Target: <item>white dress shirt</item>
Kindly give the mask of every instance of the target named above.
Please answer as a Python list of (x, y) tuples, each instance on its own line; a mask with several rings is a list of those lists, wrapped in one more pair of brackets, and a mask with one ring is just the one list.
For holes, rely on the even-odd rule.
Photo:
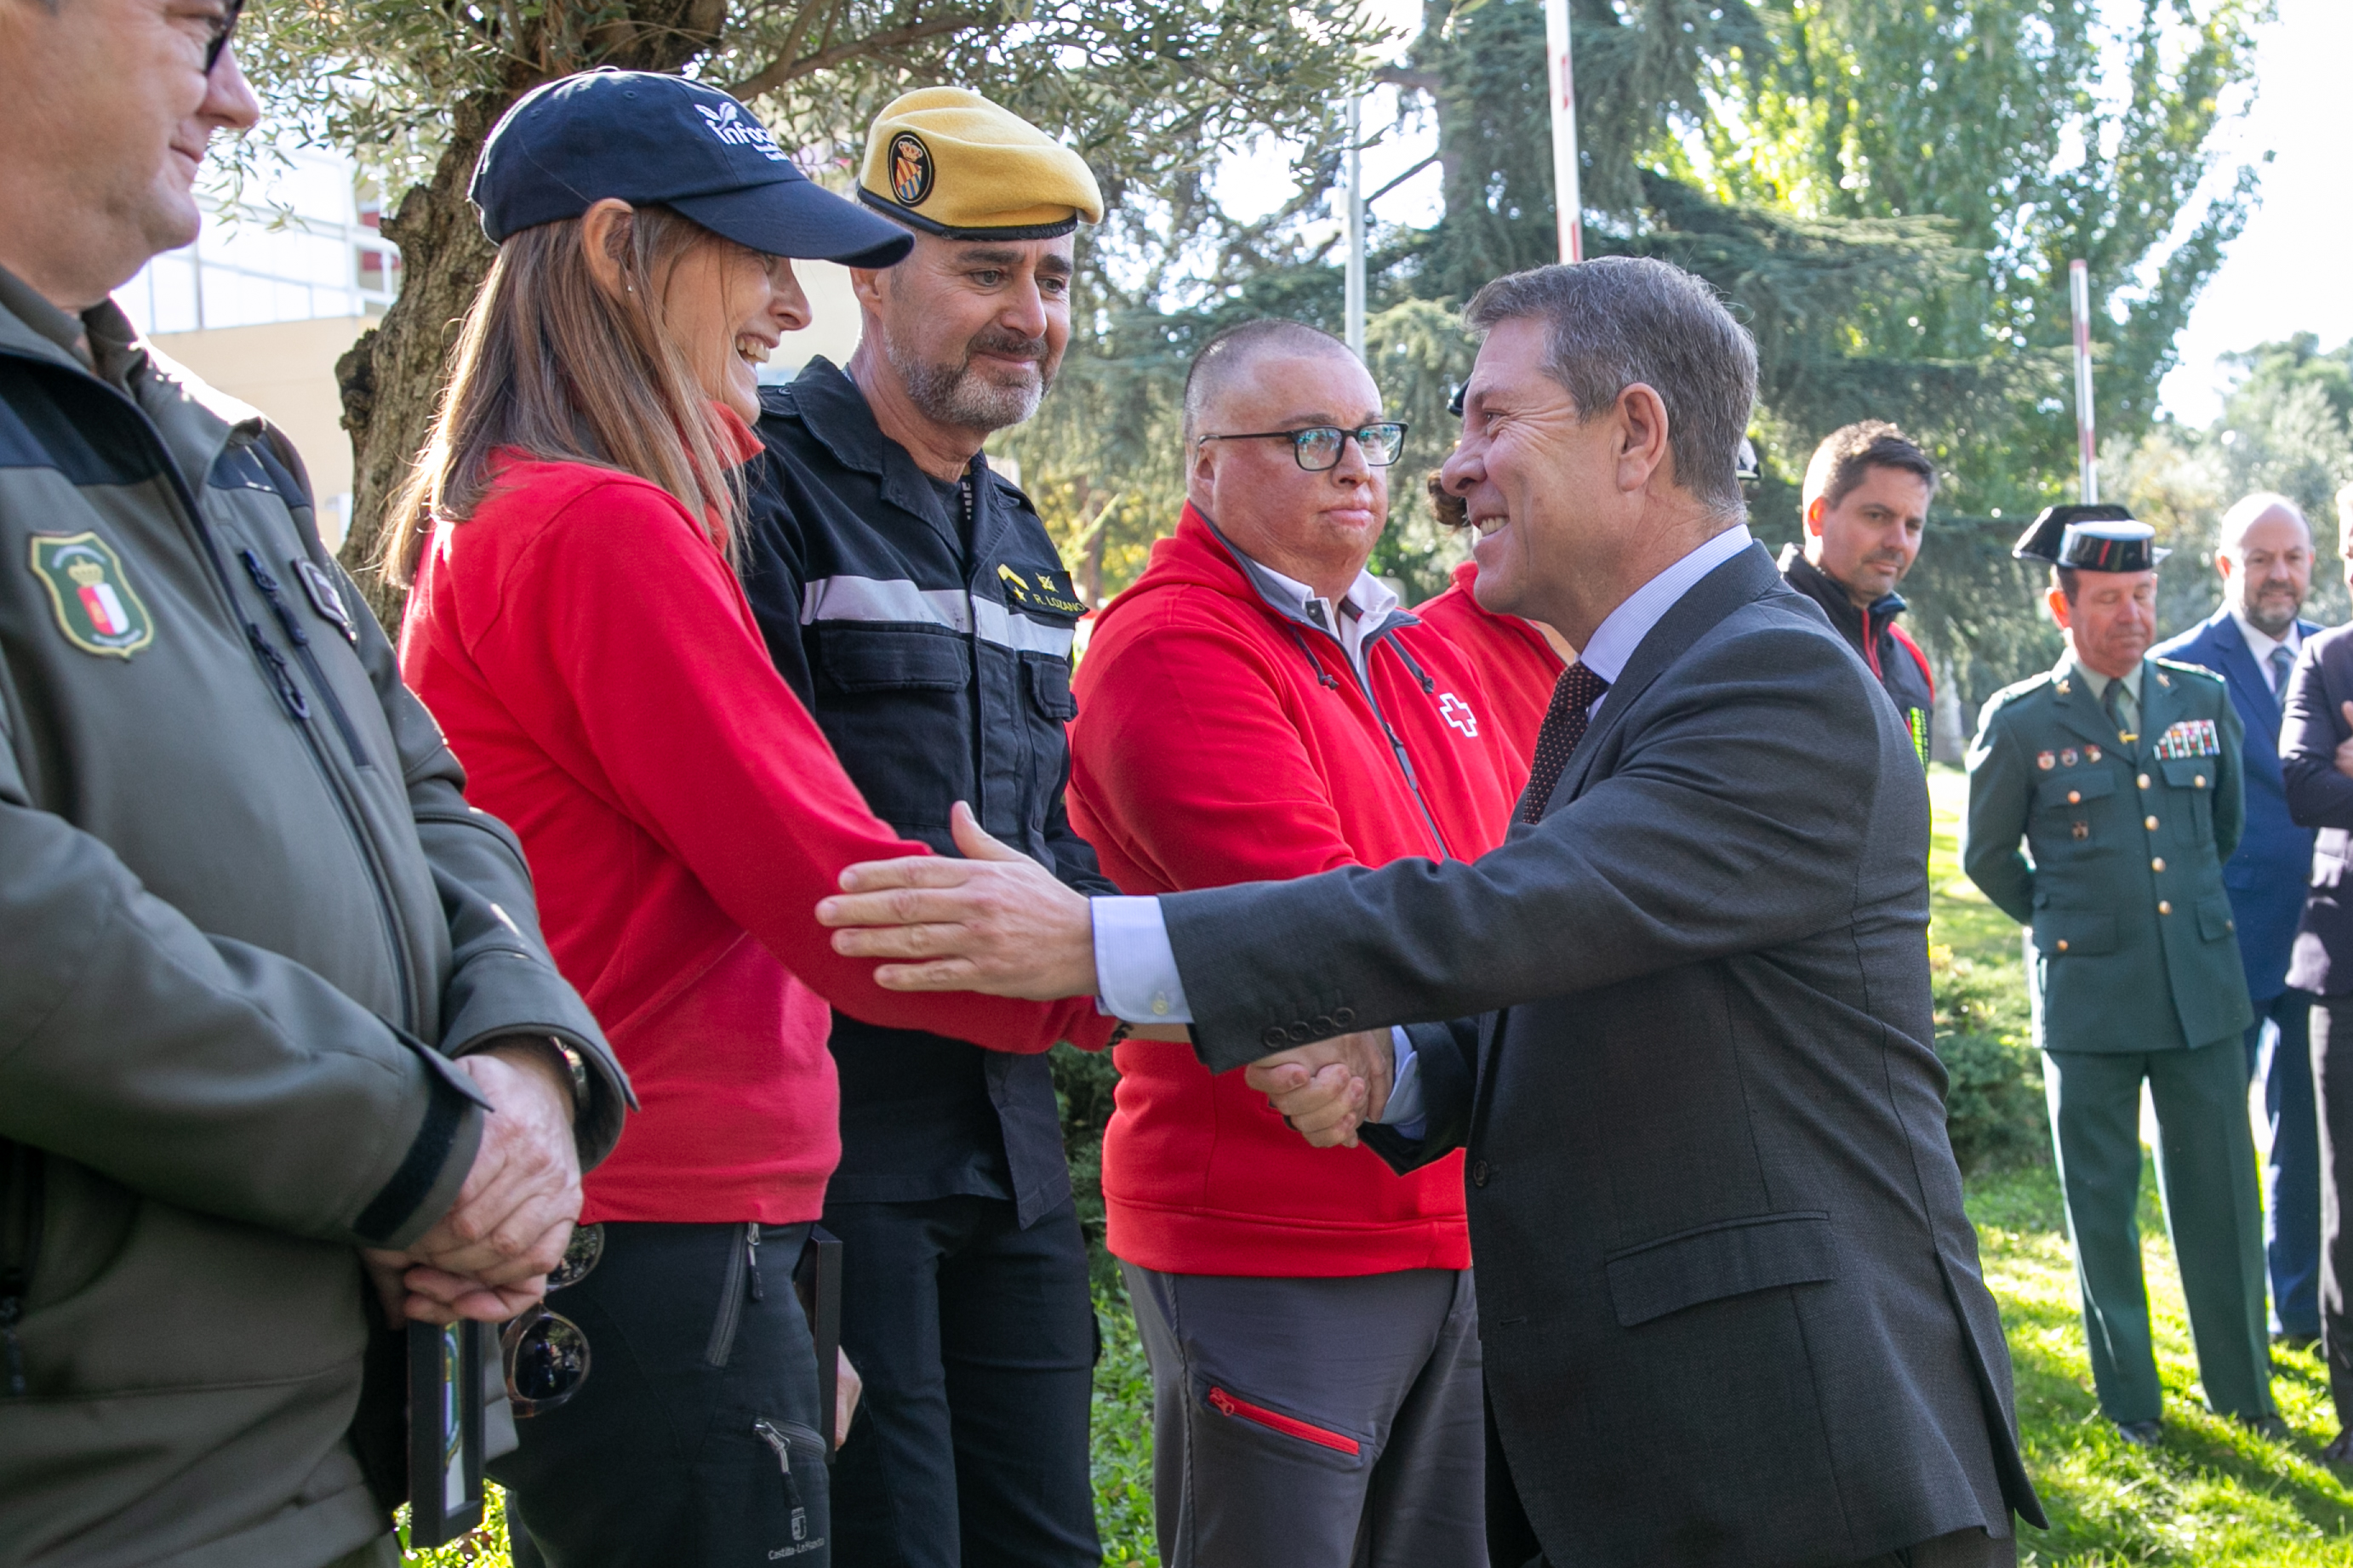
[[(1100, 1010), (1134, 1024), (1191, 1023), (1192, 1017), (1157, 897), (1097, 897), (1091, 900), (1099, 993)], [(1587, 641), (1579, 661), (1613, 685), (1643, 639), (1694, 585), (1754, 542), (1743, 523), (1710, 538), (1648, 581), (1610, 613)], [(1397, 1070), (1382, 1120), (1409, 1136), (1424, 1116), (1414, 1050), (1402, 1029), (1392, 1028)], [(1588, 710), (1588, 717), (1609, 700), (1606, 691)]]
[(2267, 685), (2276, 700), (2284, 694), (2271, 658), (2273, 650), (2284, 647), (2292, 661), (2300, 650), (2301, 639), (2300, 627), (2292, 620), (2284, 637), (2275, 638), (2255, 627), (2236, 606), (2229, 611)]

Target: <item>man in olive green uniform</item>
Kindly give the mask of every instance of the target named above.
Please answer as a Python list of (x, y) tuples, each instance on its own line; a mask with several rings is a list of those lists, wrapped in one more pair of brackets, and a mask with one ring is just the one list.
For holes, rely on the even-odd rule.
[(2047, 509), (2013, 552), (2054, 567), (2049, 603), (2070, 644), (2053, 670), (2007, 689), (1988, 702), (1968, 759), (1971, 800), (1962, 857), (1968, 875), (1996, 905), (2030, 928), (2035, 1014), (2095, 1385), (2104, 1412), (2137, 1444), (2158, 1440), (2160, 1408), (2135, 1214), (2140, 1173), (2139, 1086), (2147, 1081), (2159, 1121), (2158, 1170), (2206, 1394), (2212, 1407), (2253, 1426), (2274, 1426), (2264, 1319), (2264, 1261), (2242, 1034), (2252, 1016), (2221, 872), (2242, 830), (2241, 724), (2221, 679), (2200, 668), (2145, 657), (2154, 633), (2154, 531), (2115, 505)]

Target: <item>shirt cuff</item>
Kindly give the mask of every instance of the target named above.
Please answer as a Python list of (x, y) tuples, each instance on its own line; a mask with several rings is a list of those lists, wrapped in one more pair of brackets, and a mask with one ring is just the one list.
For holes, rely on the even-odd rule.
[(1090, 902), (1099, 991), (1097, 1005), (1102, 1011), (1133, 1024), (1190, 1024), (1193, 1020), (1166, 931), (1159, 900), (1154, 897), (1095, 897)]
[(1392, 1088), (1378, 1124), (1389, 1127), (1404, 1139), (1419, 1140), (1426, 1130), (1426, 1115), (1419, 1076), (1417, 1053), (1404, 1027), (1393, 1026), (1391, 1035), (1394, 1060)]

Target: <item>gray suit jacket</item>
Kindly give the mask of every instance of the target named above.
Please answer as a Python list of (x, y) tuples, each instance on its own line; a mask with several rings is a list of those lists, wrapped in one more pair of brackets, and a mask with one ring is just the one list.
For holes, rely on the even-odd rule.
[(1340, 1029), (1463, 1020), (1416, 1030), (1430, 1116), (1417, 1144), (1380, 1129), (1371, 1140), (1401, 1170), (1464, 1146), (1489, 1399), (1524, 1510), (1554, 1564), (1771, 1565), (1845, 1563), (1972, 1526), (2006, 1536), (2011, 1510), (2042, 1522), (2015, 1445), (2010, 1363), (1944, 1126), (1944, 1074), (1934, 1054), (1926, 950), (1928, 804), (1904, 726), (1860, 658), (1757, 547), (1719, 566), (1667, 613), (1624, 668), (1538, 823), (1473, 864), (1416, 861), (1163, 898), (1200, 1056), (1214, 1071)]

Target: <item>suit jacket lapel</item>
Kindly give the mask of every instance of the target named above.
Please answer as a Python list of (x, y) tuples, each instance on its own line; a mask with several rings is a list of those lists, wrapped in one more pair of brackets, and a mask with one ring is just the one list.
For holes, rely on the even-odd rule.
[(2229, 683), (2240, 689), (2242, 699), (2253, 713), (2269, 718), (2266, 731), (2276, 736), (2282, 718), (2278, 699), (2272, 691), (2238, 625), (2226, 607), (2210, 622), (2222, 673)]
[(1606, 695), (1590, 729), (1583, 738), (1545, 809), (1547, 816), (1580, 795), (1604, 740), (1646, 689), (1701, 637), (1740, 606), (1786, 585), (1768, 552), (1754, 543), (1711, 571), (1681, 597), (1642, 639)]
[[(1752, 544), (1710, 572), (1680, 597), (1641, 642), (1607, 694), (1592, 725), (1579, 743), (1545, 809), (1546, 818), (1580, 794), (1591, 772), (1600, 740), (1612, 731), (1641, 693), (1703, 635), (1739, 607), (1778, 589), (1789, 593), (1771, 555), (1760, 545)], [(1482, 1016), (1480, 1027), (1472, 1137), (1477, 1137), (1492, 1100), (1496, 1048), (1507, 1010)]]

